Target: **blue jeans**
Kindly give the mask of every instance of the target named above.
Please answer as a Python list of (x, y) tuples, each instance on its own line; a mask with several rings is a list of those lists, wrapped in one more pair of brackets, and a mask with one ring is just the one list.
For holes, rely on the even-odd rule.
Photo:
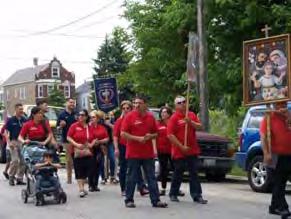
[(110, 167), (110, 177), (112, 177), (112, 179), (115, 175), (115, 161), (114, 146), (112, 142), (108, 144), (108, 157), (110, 164), (109, 163)]
[(186, 158), (182, 159), (173, 160), (174, 168), (174, 172), (172, 178), (171, 186), (169, 196), (178, 196), (183, 177), (183, 174), (186, 169), (188, 170), (190, 178), (189, 180), (190, 194), (193, 200), (202, 196), (202, 190), (200, 182), (198, 178), (198, 173), (197, 175), (198, 169), (198, 160), (197, 156), (187, 156)]
[[(126, 151), (126, 146), (122, 145), (119, 145), (119, 163), (120, 167), (119, 172), (119, 177), (121, 192), (124, 192), (126, 187), (126, 178), (127, 168)], [(146, 186), (143, 179), (140, 167), (137, 174), (137, 186), (138, 190), (142, 190), (142, 189), (146, 188)]]
[(98, 187), (99, 178), (101, 175), (102, 180), (105, 180), (105, 176), (104, 163), (104, 156), (103, 152), (99, 149), (97, 149), (96, 156), (97, 165), (97, 169), (96, 182)]
[(145, 173), (146, 178), (148, 182), (148, 187), (150, 195), (150, 197), (152, 205), (154, 205), (158, 202), (160, 201), (159, 196), (159, 192), (157, 182), (155, 175), (155, 169), (154, 160), (152, 159), (129, 159), (127, 160), (128, 164), (127, 180), (126, 187), (126, 196), (125, 203), (132, 202), (134, 202), (134, 193), (135, 189), (138, 179), (138, 172), (141, 168), (142, 167)]
[(39, 192), (41, 192), (41, 183), (45, 181), (49, 182), (51, 186), (52, 187), (53, 187), (57, 190), (61, 189), (60, 188), (60, 185), (58, 180), (57, 177), (53, 176), (51, 176), (45, 177), (39, 174), (35, 176), (36, 180), (35, 185), (35, 189), (36, 193)]
[(100, 175), (103, 181), (104, 179), (105, 181), (105, 168), (104, 164), (105, 160), (104, 158), (104, 154), (100, 151), (99, 153), (100, 153), (98, 162), (99, 166), (98, 164), (98, 174), (97, 172), (98, 179)]

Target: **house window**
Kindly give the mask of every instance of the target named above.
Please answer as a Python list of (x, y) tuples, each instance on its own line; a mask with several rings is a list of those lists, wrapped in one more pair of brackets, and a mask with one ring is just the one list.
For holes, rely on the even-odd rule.
[(10, 99), (9, 89), (8, 91), (7, 89), (6, 94), (6, 100), (9, 101)]
[(20, 90), (19, 99), (24, 100), (26, 99), (26, 87), (21, 87)]
[(60, 71), (59, 67), (52, 67), (52, 78), (59, 78), (60, 76)]
[(48, 97), (50, 95), (54, 87), (53, 85), (47, 85), (47, 89)]
[(43, 85), (38, 85), (38, 96), (39, 98), (44, 96), (43, 91)]
[(83, 96), (81, 102), (82, 108), (85, 108), (86, 110), (87, 106), (87, 100), (86, 96)]
[(19, 89), (15, 88), (14, 93), (14, 98), (17, 98), (18, 96), (18, 90)]
[(64, 94), (65, 98), (69, 98), (70, 96), (70, 86), (69, 85), (65, 85), (63, 86), (64, 90)]

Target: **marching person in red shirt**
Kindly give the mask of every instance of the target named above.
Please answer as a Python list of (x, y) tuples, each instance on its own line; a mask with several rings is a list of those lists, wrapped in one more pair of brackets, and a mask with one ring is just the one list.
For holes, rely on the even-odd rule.
[(168, 207), (166, 203), (160, 201), (158, 187), (157, 182), (155, 177), (154, 152), (152, 141), (154, 139), (157, 137), (157, 128), (155, 119), (152, 114), (147, 111), (147, 107), (146, 103), (145, 98), (141, 97), (134, 98), (135, 110), (131, 111), (124, 119), (121, 129), (121, 136), (127, 140), (126, 149), (126, 156), (128, 164), (125, 205), (129, 208), (133, 208), (136, 207), (134, 203), (134, 192), (137, 181), (138, 170), (142, 166), (146, 176), (148, 182), (148, 186), (150, 193), (151, 202), (153, 207), (158, 207), (163, 208)]
[(41, 110), (41, 108), (37, 107), (33, 107), (31, 110), (31, 115), (30, 117), (31, 119), (24, 123), (19, 135), (18, 140), (23, 144), (28, 144), (32, 141), (37, 141), (40, 145), (47, 146), (49, 143), (52, 137), (52, 131), (49, 124), (48, 120), (44, 120), (43, 117), (44, 116)]
[(89, 176), (89, 190), (90, 192), (99, 191), (98, 184), (100, 172), (100, 165), (101, 167), (100, 161), (100, 157), (102, 152), (101, 150), (101, 146), (106, 144), (109, 140), (108, 132), (107, 131), (103, 125), (99, 124), (100, 119), (104, 118), (103, 117), (103, 112), (94, 110), (90, 114), (91, 123), (90, 121), (90, 127), (93, 137), (94, 140), (95, 138), (95, 143), (93, 146), (92, 151), (93, 153), (91, 170)]
[[(189, 111), (188, 115), (186, 115), (186, 100), (183, 96), (179, 96), (175, 98), (175, 107), (176, 111), (171, 117), (168, 123), (167, 129), (167, 133), (170, 140), (172, 144), (172, 157), (174, 166), (174, 170), (171, 187), (169, 195), (171, 201), (179, 202), (178, 198), (180, 186), (182, 182), (182, 178), (186, 167), (189, 173), (190, 177), (189, 182), (190, 190), (190, 194), (194, 202), (202, 204), (206, 204), (208, 202), (202, 198), (202, 190), (201, 185), (198, 178), (198, 154), (200, 153), (200, 149), (197, 142), (196, 135), (196, 130), (203, 128), (198, 118), (194, 113)], [(185, 135), (185, 131), (186, 123), (188, 128), (187, 133), (187, 145), (184, 145)]]
[(160, 177), (162, 189), (160, 191), (160, 195), (166, 195), (167, 180), (169, 172), (169, 164), (172, 164), (171, 157), (171, 144), (167, 136), (167, 126), (170, 116), (171, 118), (172, 113), (172, 109), (166, 106), (162, 106), (159, 112), (159, 121), (157, 121), (158, 132), (158, 136), (156, 141), (156, 145), (160, 167), (160, 174), (159, 179)]
[(78, 121), (72, 124), (69, 129), (67, 135), (67, 139), (73, 146), (73, 162), (75, 174), (75, 177), (78, 183), (79, 190), (79, 194), (80, 198), (85, 197), (88, 193), (84, 187), (86, 179), (89, 175), (91, 169), (92, 163), (92, 155), (93, 157), (92, 149), (96, 142), (93, 138), (93, 135), (90, 129), (88, 124), (90, 120), (88, 110), (84, 109), (79, 112)]
[(270, 117), (271, 135), (271, 146), (270, 148), (267, 136), (267, 120), (265, 117), (262, 121), (260, 127), (260, 131), (261, 141), (263, 146), (264, 158), (264, 163), (272, 166), (273, 169), (275, 165), (274, 176), (274, 187), (273, 185), (271, 204), (269, 207), (269, 213), (272, 214), (280, 215), (284, 218), (288, 218), (288, 216), (291, 216), (288, 205), (285, 198), (285, 190), (287, 181), (291, 174), (291, 129), (290, 123), (291, 119), (287, 108), (287, 102), (276, 102), (275, 105), (275, 112), (271, 113)]
[(115, 150), (115, 156), (119, 158), (119, 163), (120, 167), (119, 174), (119, 179), (121, 190), (121, 192), (122, 196), (125, 196), (126, 176), (127, 167), (126, 154), (126, 145), (127, 141), (125, 139), (120, 136), (121, 132), (121, 125), (123, 121), (125, 116), (132, 110), (132, 103), (129, 101), (122, 101), (120, 105), (122, 112), (121, 116), (117, 119), (114, 125), (113, 132), (113, 139)]

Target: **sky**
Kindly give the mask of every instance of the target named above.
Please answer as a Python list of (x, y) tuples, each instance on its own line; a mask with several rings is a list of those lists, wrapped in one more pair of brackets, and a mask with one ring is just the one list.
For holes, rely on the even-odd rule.
[(97, 51), (104, 40), (106, 34), (110, 34), (115, 26), (127, 27), (128, 23), (121, 17), (123, 10), (122, 6), (123, 0), (11, 0), (1, 2), (0, 13), (0, 80), (4, 81), (17, 70), (24, 68), (33, 66), (33, 58), (37, 56), (39, 65), (48, 63), (55, 56), (59, 59), (64, 67), (70, 71), (74, 71), (76, 78), (76, 85), (80, 85), (87, 79), (92, 77), (93, 69), (93, 63), (92, 59), (97, 57)]

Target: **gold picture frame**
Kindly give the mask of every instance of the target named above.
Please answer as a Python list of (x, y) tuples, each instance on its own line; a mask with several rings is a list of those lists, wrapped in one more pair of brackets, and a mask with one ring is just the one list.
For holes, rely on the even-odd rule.
[(290, 34), (285, 34), (276, 36), (248, 41), (244, 41), (243, 46), (243, 97), (244, 105), (247, 106), (264, 104), (268, 104), (280, 101), (287, 101), (291, 99), (291, 80), (290, 57)]

